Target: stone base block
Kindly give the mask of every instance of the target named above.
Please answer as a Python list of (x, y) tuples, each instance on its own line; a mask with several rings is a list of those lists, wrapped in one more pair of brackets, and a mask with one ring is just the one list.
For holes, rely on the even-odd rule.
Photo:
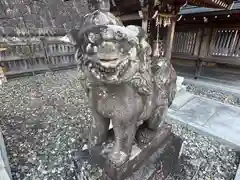
[[(146, 141), (146, 137), (142, 136), (137, 137), (139, 143), (135, 143), (132, 150), (131, 156), (128, 161), (124, 163), (121, 167), (117, 167), (109, 161), (106, 154), (104, 154), (106, 147), (110, 148), (112, 142), (108, 142), (105, 146), (95, 146), (89, 150), (76, 152), (73, 155), (76, 166), (78, 170), (77, 174), (78, 178), (84, 180), (84, 179), (93, 180), (97, 179), (102, 180), (151, 180), (156, 170), (161, 172), (162, 176), (162, 180), (166, 178), (174, 169), (176, 164), (178, 164), (178, 158), (182, 143), (181, 139), (177, 137), (171, 133), (171, 127), (165, 126), (151, 134), (152, 138), (148, 141)], [(139, 134), (145, 134), (143, 133), (136, 133)]]

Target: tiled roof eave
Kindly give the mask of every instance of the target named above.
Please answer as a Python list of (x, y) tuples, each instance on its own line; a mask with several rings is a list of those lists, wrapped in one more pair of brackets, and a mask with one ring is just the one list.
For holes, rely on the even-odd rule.
[(231, 10), (222, 9), (208, 8), (194, 6), (190, 6), (190, 5), (185, 7), (180, 10), (179, 15), (195, 14), (208, 13), (213, 13), (211, 12), (217, 13), (229, 11), (231, 12), (235, 10), (240, 10), (240, 0), (239, 2), (235, 2), (232, 7)]

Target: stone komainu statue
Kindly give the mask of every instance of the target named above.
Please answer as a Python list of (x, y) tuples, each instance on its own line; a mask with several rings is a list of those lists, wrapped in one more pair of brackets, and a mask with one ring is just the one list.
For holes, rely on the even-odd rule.
[(93, 122), (91, 126), (90, 138), (93, 145), (100, 144), (107, 140), (110, 119), (112, 121), (114, 133), (115, 141), (114, 147), (109, 155), (109, 159), (118, 167), (129, 159), (138, 126), (144, 122), (148, 123), (148, 129), (157, 130), (165, 118), (167, 110), (171, 104), (176, 92), (176, 74), (170, 63), (170, 59), (164, 59), (155, 60), (153, 64), (151, 57), (151, 48), (146, 39), (146, 35), (143, 29), (137, 26), (129, 26), (125, 27), (120, 21), (109, 12), (97, 10), (84, 16), (84, 22), (80, 31), (72, 30), (69, 37), (75, 45), (77, 49), (75, 57), (79, 65), (81, 80), (88, 97), (93, 116)]

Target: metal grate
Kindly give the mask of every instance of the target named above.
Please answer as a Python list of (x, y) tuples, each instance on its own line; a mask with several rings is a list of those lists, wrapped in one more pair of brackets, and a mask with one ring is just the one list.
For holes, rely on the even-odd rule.
[(173, 52), (176, 53), (182, 53), (190, 55), (193, 55), (196, 39), (197, 33), (197, 31), (189, 31), (185, 32), (183, 31), (179, 31), (181, 32), (176, 32), (173, 44)]
[(210, 51), (210, 55), (215, 56), (222, 56), (239, 57), (240, 55), (240, 33), (238, 29), (214, 29), (212, 37), (211, 47)]

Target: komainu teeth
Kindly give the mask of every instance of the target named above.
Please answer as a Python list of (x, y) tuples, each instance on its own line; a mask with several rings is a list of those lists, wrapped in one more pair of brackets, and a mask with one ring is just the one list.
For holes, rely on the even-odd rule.
[(97, 63), (91, 62), (86, 63), (85, 66), (88, 70), (90, 72), (98, 79), (103, 78), (101, 77), (108, 76), (110, 73), (111, 75), (111, 76), (115, 74), (117, 77), (118, 75), (123, 73), (126, 67), (129, 63), (129, 61), (127, 60), (123, 62), (118, 64), (117, 66), (110, 66), (106, 67), (106, 64)]

